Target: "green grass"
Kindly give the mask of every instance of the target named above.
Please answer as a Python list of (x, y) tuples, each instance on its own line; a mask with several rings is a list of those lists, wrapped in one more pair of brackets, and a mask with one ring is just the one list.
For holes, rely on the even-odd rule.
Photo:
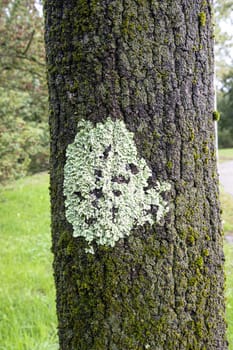
[(55, 296), (51, 265), (52, 261), (50, 250), (50, 221), (48, 191), (48, 175), (41, 174), (18, 181), (11, 185), (0, 189), (0, 243), (1, 247), (0, 272), (0, 350), (53, 350), (58, 349), (56, 331)]
[(230, 149), (220, 149), (218, 150), (219, 160), (221, 162), (233, 160), (233, 148), (228, 148)]
[[(233, 196), (229, 194), (227, 194), (224, 190), (222, 185), (220, 188), (221, 198), (221, 202), (223, 214), (222, 215), (224, 231), (226, 235), (233, 235)], [(233, 148), (229, 149), (220, 149), (219, 152), (219, 158), (220, 162), (228, 161), (233, 160)]]
[(224, 247), (226, 261), (225, 262), (226, 283), (226, 293), (225, 291), (226, 299), (226, 317), (228, 325), (227, 336), (228, 336), (229, 346), (229, 350), (233, 350), (233, 276), (232, 272), (233, 268), (233, 244), (227, 243), (226, 243)]
[[(233, 350), (233, 273), (232, 275), (233, 267), (233, 244), (226, 242), (224, 246), (225, 256), (226, 260), (225, 264), (226, 282), (226, 314), (228, 325), (228, 332), (229, 350)], [(227, 194), (221, 186), (220, 191), (221, 195), (220, 196), (222, 209), (222, 213), (223, 225), (225, 236), (233, 236), (233, 195)], [(233, 160), (233, 149), (219, 149), (219, 158), (220, 162), (229, 161)]]
[[(233, 273), (232, 275), (233, 267), (233, 241), (230, 243), (226, 241), (224, 245), (224, 249), (226, 261), (225, 262), (226, 284), (226, 315), (228, 326), (228, 332), (227, 330), (229, 345), (229, 350), (233, 350)], [(222, 210), (223, 227), (225, 236), (228, 237), (233, 238), (233, 196), (224, 192), (223, 188), (221, 188), (220, 195)]]
[[(15, 182), (11, 185), (0, 188), (0, 242), (1, 246), (0, 275), (0, 350), (58, 350), (56, 331), (55, 294), (52, 273), (52, 259), (50, 251), (50, 222), (48, 188), (48, 175), (40, 174)], [(233, 244), (225, 243), (226, 266), (226, 283), (227, 311), (229, 350), (233, 350)], [(227, 235), (233, 233), (233, 197), (221, 191), (221, 198), (223, 210), (224, 229)]]
[(222, 210), (222, 214), (223, 226), (225, 235), (233, 235), (233, 196), (229, 194), (224, 191), (223, 187), (221, 187), (220, 190), (220, 198)]

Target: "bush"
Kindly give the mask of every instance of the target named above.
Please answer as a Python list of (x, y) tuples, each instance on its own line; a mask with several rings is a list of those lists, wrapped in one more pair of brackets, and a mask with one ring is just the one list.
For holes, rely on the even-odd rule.
[(233, 134), (231, 129), (223, 129), (218, 131), (218, 139), (219, 147), (222, 148), (233, 148)]
[(47, 105), (46, 101), (33, 99), (29, 92), (13, 90), (4, 90), (0, 87), (0, 117), (1, 121), (0, 130), (0, 182), (3, 182), (21, 177), (27, 174), (48, 170), (49, 148), (48, 125), (46, 121), (46, 115)]
[(1, 160), (0, 165), (0, 182), (3, 182), (21, 177), (31, 172), (41, 171), (48, 168), (48, 152), (47, 141), (43, 143), (42, 141), (45, 136), (44, 136), (48, 131), (37, 126), (33, 126), (26, 122), (20, 118), (15, 118), (17, 119), (6, 117), (3, 121), (0, 127), (0, 156)]

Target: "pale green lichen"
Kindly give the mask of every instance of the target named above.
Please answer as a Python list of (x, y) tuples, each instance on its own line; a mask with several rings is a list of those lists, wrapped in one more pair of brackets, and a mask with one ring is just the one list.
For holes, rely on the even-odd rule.
[(109, 118), (103, 123), (97, 123), (95, 127), (90, 121), (79, 121), (77, 134), (73, 143), (68, 146), (66, 154), (67, 158), (64, 170), (64, 189), (66, 212), (66, 219), (73, 225), (73, 237), (84, 237), (88, 244), (87, 252), (94, 253), (91, 243), (113, 247), (118, 240), (130, 235), (132, 228), (148, 223), (160, 222), (161, 218), (168, 212), (167, 202), (162, 198), (161, 193), (170, 189), (170, 184), (157, 182), (153, 189), (148, 184), (148, 179), (152, 176), (152, 172), (144, 159), (138, 156), (133, 133), (128, 130), (123, 121), (118, 120), (114, 121)]

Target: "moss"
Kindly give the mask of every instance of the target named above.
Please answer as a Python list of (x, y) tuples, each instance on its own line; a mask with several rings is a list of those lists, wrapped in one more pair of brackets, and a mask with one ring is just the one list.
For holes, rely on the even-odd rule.
[(193, 128), (192, 127), (189, 131), (190, 135), (189, 133), (189, 138), (191, 142), (193, 142), (195, 138), (195, 133)]
[(193, 245), (195, 242), (195, 237), (194, 236), (190, 234), (189, 236), (188, 234), (187, 240), (186, 240), (188, 245)]
[(197, 283), (197, 278), (195, 277), (191, 277), (188, 281), (188, 285), (191, 286), (191, 287), (196, 285)]
[(205, 11), (204, 13), (203, 11), (199, 13), (199, 23), (201, 27), (204, 27), (206, 24), (206, 16)]
[(169, 160), (166, 165), (166, 166), (168, 170), (172, 170), (173, 166), (173, 162), (170, 160)]
[(200, 154), (196, 152), (195, 151), (193, 156), (195, 161), (199, 160), (200, 158)]
[(200, 269), (204, 268), (203, 267), (203, 262), (204, 264), (203, 259), (203, 258), (204, 257), (200, 256), (195, 260), (194, 265), (196, 266)]
[(220, 112), (218, 111), (214, 111), (213, 114), (213, 120), (215, 121), (219, 121), (221, 116)]
[[(196, 209), (189, 207), (187, 209), (186, 207), (185, 215), (184, 213), (186, 220), (187, 218), (187, 221), (188, 223), (192, 223), (193, 221), (194, 210)], [(189, 228), (189, 230), (192, 230), (192, 228)]]
[(202, 253), (204, 255), (202, 256), (208, 257), (209, 255), (209, 250), (208, 249), (204, 249)]
[[(199, 232), (194, 228), (191, 226), (189, 226), (187, 232), (188, 232), (187, 234), (187, 238), (188, 242), (193, 243), (197, 240), (200, 236)], [(193, 211), (193, 213), (192, 216), (194, 213)], [(190, 217), (189, 218), (190, 220)]]
[(205, 155), (208, 155), (209, 153), (209, 148), (206, 141), (204, 142), (203, 143), (202, 150)]
[(160, 139), (161, 135), (159, 134), (158, 130), (154, 130), (153, 133), (154, 140), (155, 139)]
[(187, 233), (184, 229), (184, 231), (180, 230), (182, 231), (179, 231), (179, 236), (182, 240), (186, 239), (187, 235)]
[(79, 0), (76, 7), (73, 11), (79, 15), (73, 17), (74, 23), (74, 30), (78, 31), (80, 33), (86, 33), (91, 31), (94, 30), (94, 25), (92, 20), (91, 19), (96, 10), (98, 3), (99, 2), (95, 0), (91, 1), (91, 7), (88, 0)]
[(196, 330), (196, 334), (200, 337), (202, 337), (203, 333), (202, 328), (202, 326), (200, 322), (196, 322), (196, 328), (195, 326)]
[(142, 145), (143, 149), (143, 155), (146, 159), (150, 159), (152, 151), (152, 144), (147, 140), (145, 140)]
[(121, 31), (123, 35), (124, 36), (132, 40), (136, 37), (137, 33), (137, 29), (140, 33), (142, 29), (142, 27), (140, 30), (140, 23), (139, 23), (135, 20), (136, 18), (137, 11), (135, 7), (131, 6), (131, 8), (126, 10), (124, 13), (124, 14), (121, 26)]

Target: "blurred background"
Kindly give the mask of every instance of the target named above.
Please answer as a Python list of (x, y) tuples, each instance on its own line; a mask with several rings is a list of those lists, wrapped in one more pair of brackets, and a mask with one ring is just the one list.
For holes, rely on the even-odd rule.
[(46, 77), (45, 64), (45, 54), (43, 38), (43, 23), (42, 8), (39, 3), (29, 0), (0, 0), (0, 122), (0, 181), (1, 183), (34, 173), (48, 169), (48, 158), (49, 154), (48, 147), (48, 110)]

